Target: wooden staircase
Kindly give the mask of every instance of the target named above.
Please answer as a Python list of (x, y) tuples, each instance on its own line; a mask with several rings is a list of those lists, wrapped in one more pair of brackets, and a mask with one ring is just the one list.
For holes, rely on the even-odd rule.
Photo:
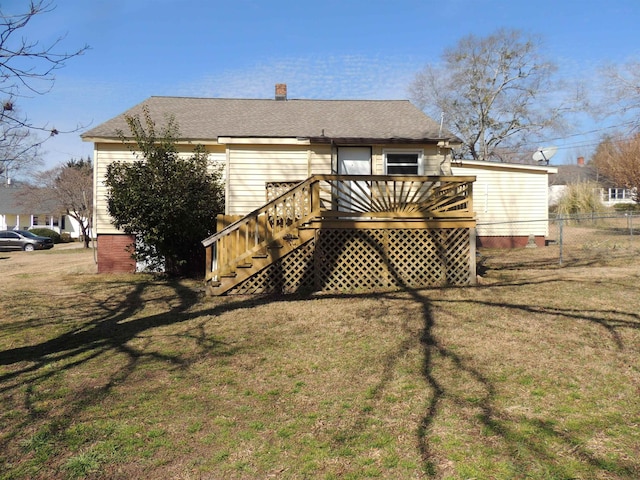
[[(240, 286), (285, 260), (287, 256), (295, 257), (296, 251), (312, 248), (318, 231), (323, 228), (348, 228), (353, 230), (372, 228), (387, 228), (392, 224), (397, 228), (412, 229), (437, 227), (456, 224), (465, 228), (475, 224), (471, 198), (471, 187), (475, 177), (430, 176), (426, 177), (314, 175), (277, 196), (258, 209), (241, 218), (219, 216), (218, 232), (201, 242), (206, 249), (207, 268), (205, 280), (208, 294), (221, 295), (232, 292)], [(301, 262), (310, 263), (308, 257)]]
[(312, 194), (313, 177), (310, 177), (251, 213), (225, 226), (228, 216), (219, 218), (219, 232), (206, 239), (202, 243), (206, 249), (208, 266), (205, 279), (207, 283), (208, 294), (223, 295), (252, 276), (271, 265), (310, 240), (309, 235), (303, 233), (298, 229), (320, 214), (320, 205), (318, 196)]
[[(207, 284), (208, 294), (219, 295), (223, 295), (250, 278), (273, 264), (307, 243), (313, 239), (309, 235), (310, 230), (306, 230), (307, 234), (305, 239), (302, 231), (297, 234), (287, 232), (281, 238), (275, 239), (270, 243), (261, 251), (256, 252), (242, 263), (239, 263), (233, 271), (230, 270), (226, 273), (220, 274), (217, 281), (212, 280)], [(297, 231), (297, 228), (290, 228), (291, 232)]]

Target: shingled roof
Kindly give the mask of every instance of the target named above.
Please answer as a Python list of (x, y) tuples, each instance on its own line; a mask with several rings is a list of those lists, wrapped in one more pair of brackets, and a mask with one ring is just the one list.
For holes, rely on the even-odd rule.
[(586, 182), (593, 182), (597, 183), (603, 187), (613, 187), (616, 185), (609, 179), (600, 173), (591, 165), (558, 165), (558, 173), (550, 176), (549, 181), (549, 185), (567, 185)]
[(440, 126), (408, 101), (404, 100), (289, 100), (170, 97), (153, 96), (123, 113), (84, 133), (81, 137), (88, 142), (103, 139), (119, 139), (119, 132), (129, 132), (125, 117), (140, 114), (145, 104), (156, 124), (161, 125), (169, 115), (174, 117), (178, 125), (181, 138), (193, 141), (216, 141), (219, 137), (298, 138), (309, 138), (315, 141), (338, 139), (360, 139), (393, 141), (430, 142), (441, 140), (460, 142), (451, 132), (444, 130), (440, 133)]
[(10, 185), (0, 184), (0, 214), (20, 215), (25, 214), (50, 213), (54, 213), (59, 210), (56, 206), (55, 202), (51, 201), (47, 201), (35, 200), (29, 196), (30, 191), (26, 186), (19, 183), (14, 183)]

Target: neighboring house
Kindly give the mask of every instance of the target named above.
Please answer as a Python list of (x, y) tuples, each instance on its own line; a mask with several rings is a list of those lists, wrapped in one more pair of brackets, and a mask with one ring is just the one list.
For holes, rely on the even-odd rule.
[(550, 206), (556, 205), (564, 193), (568, 185), (589, 182), (595, 183), (598, 187), (601, 200), (604, 205), (609, 207), (619, 204), (630, 204), (634, 203), (632, 191), (617, 185), (607, 177), (599, 173), (592, 165), (584, 163), (583, 157), (579, 157), (577, 164), (558, 166), (557, 174), (550, 177)]
[(197, 144), (203, 145), (213, 161), (224, 162), (226, 183), (226, 215), (219, 219), (219, 233), (202, 242), (207, 250), (207, 280), (212, 293), (261, 291), (332, 290), (387, 288), (401, 285), (420, 286), (445, 283), (466, 284), (475, 282), (475, 249), (473, 211), (469, 210), (472, 178), (443, 176), (443, 172), (450, 172), (451, 148), (461, 141), (407, 101), (313, 100), (287, 100), (286, 85), (278, 84), (274, 100), (153, 97), (82, 135), (83, 140), (94, 142), (95, 212), (99, 272), (134, 271), (130, 249), (133, 239), (114, 228), (106, 208), (105, 171), (113, 161), (129, 162), (134, 158), (119, 134), (128, 132), (126, 116), (141, 113), (144, 104), (158, 125), (173, 115), (180, 130), (179, 151), (187, 153)]
[(42, 204), (30, 207), (25, 207), (30, 202), (25, 202), (26, 188), (18, 182), (9, 184), (0, 184), (0, 230), (47, 228), (60, 233), (68, 233), (71, 238), (78, 239), (81, 233), (78, 222), (70, 216), (59, 212), (55, 206), (48, 204)]
[(456, 175), (469, 175), (477, 177), (473, 187), (473, 205), (477, 222), (477, 243), (478, 247), (499, 248), (523, 247), (529, 244), (530, 238), (534, 238), (537, 246), (544, 246), (549, 232), (548, 225), (549, 195), (549, 176), (557, 173), (557, 167), (466, 160), (452, 163), (452, 172)]

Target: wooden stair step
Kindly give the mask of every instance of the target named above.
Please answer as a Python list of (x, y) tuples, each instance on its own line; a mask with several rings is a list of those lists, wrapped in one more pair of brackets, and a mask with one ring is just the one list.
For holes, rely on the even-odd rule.
[[(235, 265), (233, 272), (219, 275), (218, 282), (209, 284), (209, 292), (214, 295), (224, 294), (238, 285), (245, 281), (298, 248), (303, 244), (309, 241), (309, 234), (301, 235), (296, 230), (296, 234), (288, 233), (276, 240), (272, 240), (271, 243), (262, 246), (261, 249), (244, 258), (243, 263)], [(304, 241), (300, 240), (304, 237)]]

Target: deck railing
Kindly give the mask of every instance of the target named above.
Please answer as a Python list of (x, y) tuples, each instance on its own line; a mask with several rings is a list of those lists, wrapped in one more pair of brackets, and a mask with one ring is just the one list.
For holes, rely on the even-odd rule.
[(333, 220), (348, 219), (377, 219), (386, 220), (414, 218), (424, 219), (473, 218), (472, 184), (476, 177), (448, 176), (378, 176), (344, 175), (315, 175), (299, 183), (251, 213), (225, 227), (202, 242), (207, 251), (207, 265), (206, 280), (215, 279), (222, 275), (233, 273), (237, 267), (250, 262), (250, 257), (262, 254), (271, 243), (280, 239), (285, 239), (297, 228), (315, 219), (329, 218)]
[(471, 188), (475, 177), (440, 176), (393, 176), (315, 175), (320, 193), (320, 206), (323, 216), (341, 217), (398, 218), (408, 217), (415, 218), (448, 218), (473, 216)]

